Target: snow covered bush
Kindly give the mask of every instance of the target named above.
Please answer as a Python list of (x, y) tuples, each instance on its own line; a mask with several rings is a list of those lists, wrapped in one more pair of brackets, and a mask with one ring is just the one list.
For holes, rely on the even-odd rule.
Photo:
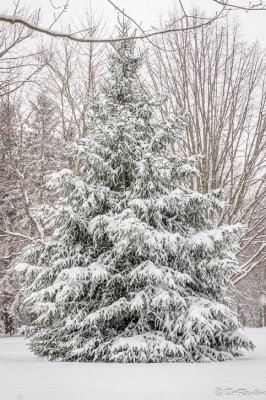
[(79, 361), (152, 362), (177, 361), (220, 361), (230, 359), (242, 348), (252, 348), (253, 344), (238, 332), (237, 316), (227, 307), (226, 293), (231, 284), (230, 275), (238, 268), (234, 253), (240, 228), (238, 225), (216, 227), (210, 216), (223, 205), (218, 191), (203, 195), (188, 188), (190, 180), (197, 175), (197, 157), (183, 158), (175, 155), (172, 149), (179, 140), (183, 140), (187, 120), (182, 112), (163, 120), (158, 119), (159, 101), (147, 97), (139, 87), (136, 74), (142, 59), (135, 56), (135, 41), (122, 41), (117, 46), (117, 51), (109, 56), (110, 76), (98, 98), (89, 99), (87, 120), (89, 136), (77, 142), (69, 151), (75, 162), (75, 172), (65, 169), (52, 175), (48, 188), (59, 196), (54, 206), (47, 205), (41, 209), (40, 221), (46, 230), (52, 234), (28, 247), (16, 268), (24, 281), (28, 305), (35, 316), (35, 323), (25, 329), (32, 351), (51, 360)]

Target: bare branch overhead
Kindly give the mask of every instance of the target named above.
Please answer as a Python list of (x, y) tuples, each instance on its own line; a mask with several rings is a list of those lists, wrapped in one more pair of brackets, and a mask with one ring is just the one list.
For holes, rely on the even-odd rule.
[(233, 2), (227, 0), (221, 1), (223, 0), (214, 0), (212, 1), (224, 7), (226, 7), (226, 9), (231, 10), (235, 9), (247, 11), (266, 11), (266, 4), (265, 4), (261, 1), (258, 3), (253, 2), (249, 2), (249, 5), (247, 6), (239, 4), (239, 1), (237, 5)]
[[(79, 36), (75, 33), (52, 30), (52, 26), (58, 21), (64, 12), (66, 12), (68, 5), (68, 0), (62, 8), (57, 16), (54, 15), (54, 21), (50, 24), (49, 28), (40, 27), (37, 22), (32, 22), (24, 18), (17, 16), (16, 12), (12, 15), (0, 14), (0, 21), (11, 24), (20, 24), (33, 31), (37, 32), (58, 38), (63, 38), (82, 43), (112, 43), (135, 39), (139, 40), (148, 39), (155, 36), (181, 31), (193, 30), (205, 26), (209, 25), (216, 20), (225, 16), (228, 11), (235, 9), (239, 9), (247, 11), (266, 11), (266, 5), (261, 2), (257, 3), (251, 3), (247, 6), (239, 4), (230, 3), (226, 0), (213, 0), (213, 2), (222, 6), (220, 11), (216, 12), (215, 15), (209, 18), (201, 19), (199, 23), (188, 25), (185, 27), (174, 27), (170, 29), (166, 27), (165, 29), (157, 30), (155, 27), (153, 31), (146, 31), (129, 15), (128, 15), (122, 10), (111, 0), (107, 0), (117, 11), (128, 18), (136, 25), (139, 30), (139, 33), (129, 37), (116, 38), (112, 37), (103, 38), (102, 36), (97, 38), (93, 37), (88, 38)], [(187, 14), (181, 0), (179, 2), (183, 14), (179, 20), (191, 18)], [(52, 3), (53, 8), (57, 8)], [(194, 20), (195, 22), (195, 15)]]
[(186, 27), (182, 28), (176, 28), (168, 29), (146, 33), (145, 32), (138, 35), (130, 36), (131, 37), (115, 38), (112, 37), (108, 38), (92, 38), (94, 37), (87, 38), (83, 38), (71, 33), (66, 33), (59, 31), (55, 31), (50, 29), (44, 28), (19, 17), (11, 15), (0, 15), (0, 22), (5, 22), (11, 24), (19, 24), (24, 26), (34, 31), (58, 38), (63, 38), (67, 39), (81, 43), (112, 43), (135, 39), (137, 40), (150, 38), (151, 37), (174, 32), (197, 29), (197, 28), (209, 25), (218, 18), (222, 15), (223, 9), (221, 12), (216, 14), (213, 18), (208, 19), (206, 22), (202, 22), (196, 25)]

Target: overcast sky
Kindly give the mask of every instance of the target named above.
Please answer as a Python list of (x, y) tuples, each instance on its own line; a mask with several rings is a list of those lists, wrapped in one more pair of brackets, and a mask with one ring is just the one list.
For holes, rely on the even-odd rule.
[[(156, 25), (159, 15), (166, 16), (170, 8), (178, 4), (178, 0), (113, 0), (113, 2), (122, 8), (139, 23), (139, 21), (145, 30), (149, 29), (152, 25)], [(265, 47), (266, 41), (266, 32), (265, 28), (266, 22), (266, 11), (255, 11), (251, 12), (235, 11), (230, 14), (236, 17), (240, 20), (242, 27), (242, 32), (246, 41), (251, 41), (259, 40)], [(108, 25), (112, 26), (115, 22), (117, 13), (112, 6), (107, 0), (69, 0), (68, 12), (64, 16), (64, 21), (71, 23), (71, 19), (76, 22), (82, 16), (85, 5), (91, 3), (92, 9), (96, 11), (99, 15), (103, 14), (104, 18), (108, 20)], [(51, 2), (56, 7), (62, 6), (67, 0), (21, 0), (21, 3), (33, 10), (40, 7), (42, 11), (42, 20), (41, 25), (47, 28), (53, 19), (53, 13), (58, 11), (53, 9)], [(189, 10), (193, 4), (200, 7), (206, 11), (207, 16), (211, 16), (221, 8), (211, 0), (183, 0), (183, 5)], [(13, 0), (0, 0), (0, 13), (7, 11), (11, 14), (14, 9)], [(242, 3), (246, 0), (233, 0), (236, 4), (241, 1)], [(59, 28), (59, 25), (53, 28)]]

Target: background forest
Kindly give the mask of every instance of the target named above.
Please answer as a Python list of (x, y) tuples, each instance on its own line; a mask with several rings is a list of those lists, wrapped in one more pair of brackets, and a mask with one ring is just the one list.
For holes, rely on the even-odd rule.
[[(233, 308), (238, 311), (241, 323), (246, 326), (264, 326), (266, 322), (265, 291), (266, 272), (265, 267), (265, 222), (266, 218), (265, 203), (265, 153), (266, 149), (265, 130), (265, 50), (257, 43), (246, 43), (241, 36), (241, 26), (224, 17), (206, 25), (190, 30), (184, 29), (138, 42), (137, 50), (143, 57), (142, 74), (138, 78), (139, 86), (150, 99), (159, 93), (168, 98), (160, 107), (160, 117), (166, 119), (173, 111), (182, 110), (187, 113), (189, 122), (186, 131), (186, 140), (178, 146), (173, 146), (172, 152), (186, 157), (198, 154), (202, 157), (199, 176), (190, 181), (192, 189), (204, 193), (222, 187), (226, 201), (224, 212), (213, 215), (218, 224), (232, 224), (240, 222), (245, 226), (241, 239), (238, 255), (241, 265), (241, 273), (234, 276), (235, 290), (230, 295)], [(35, 208), (45, 203), (53, 203), (55, 197), (46, 190), (47, 176), (52, 172), (65, 168), (76, 170), (75, 160), (68, 155), (66, 148), (78, 139), (88, 138), (86, 121), (87, 99), (93, 95), (97, 95), (107, 76), (106, 59), (110, 50), (115, 51), (116, 45), (109, 46), (99, 43), (82, 44), (65, 39), (45, 38), (21, 25), (8, 25), (1, 22), (0, 31), (0, 333), (13, 333), (28, 320), (29, 316), (24, 305), (20, 286), (13, 272), (13, 263), (25, 246), (43, 235), (43, 230), (35, 218)], [(84, 17), (83, 25), (89, 27), (90, 35), (96, 37), (105, 32), (105, 21), (88, 13)], [(184, 20), (179, 21), (177, 12), (171, 11), (164, 26), (185, 28), (189, 22)], [(26, 10), (20, 10), (21, 16), (27, 18)], [(202, 15), (194, 11), (195, 19)]]

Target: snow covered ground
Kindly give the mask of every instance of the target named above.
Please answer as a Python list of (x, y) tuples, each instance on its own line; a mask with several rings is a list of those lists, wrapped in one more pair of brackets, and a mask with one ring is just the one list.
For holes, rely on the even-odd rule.
[[(174, 363), (170, 364), (118, 364), (96, 363), (71, 363), (49, 362), (39, 359), (30, 353), (22, 337), (0, 337), (0, 400), (125, 400), (191, 400), (230, 399), (234, 398), (266, 400), (266, 327), (257, 329), (247, 329), (246, 334), (253, 340), (257, 347), (254, 352), (250, 352), (243, 357), (230, 362), (219, 363), (197, 364)], [(257, 389), (265, 394), (249, 394), (243, 395), (244, 391), (232, 394), (231, 390), (244, 389), (251, 392)]]

